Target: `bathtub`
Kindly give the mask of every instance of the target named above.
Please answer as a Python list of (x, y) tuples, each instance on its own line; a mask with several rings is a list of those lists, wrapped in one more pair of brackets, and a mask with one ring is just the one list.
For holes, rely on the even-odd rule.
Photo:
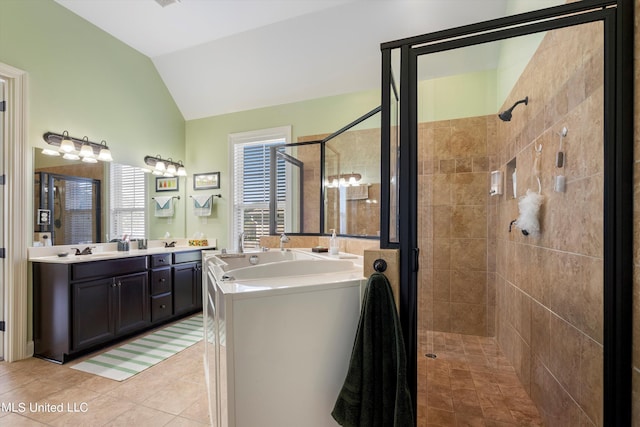
[(224, 255), (212, 252), (204, 254), (205, 330), (205, 369), (211, 417), (214, 426), (235, 426), (239, 427), (299, 425), (321, 427), (337, 425), (330, 414), (346, 375), (360, 312), (361, 290), (364, 285), (361, 258), (345, 254), (333, 256), (312, 253), (309, 249)]

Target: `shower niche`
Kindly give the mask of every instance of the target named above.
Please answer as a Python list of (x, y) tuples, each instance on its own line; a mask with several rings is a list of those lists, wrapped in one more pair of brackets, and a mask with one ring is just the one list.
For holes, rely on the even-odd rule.
[(506, 164), (505, 185), (505, 192), (506, 198), (517, 198), (517, 162), (515, 157)]

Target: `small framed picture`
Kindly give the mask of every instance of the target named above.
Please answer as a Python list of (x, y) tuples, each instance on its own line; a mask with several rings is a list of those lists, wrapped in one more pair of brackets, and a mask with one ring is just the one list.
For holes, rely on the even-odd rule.
[(193, 186), (194, 190), (211, 189), (220, 189), (220, 172), (209, 172), (211, 173), (193, 174)]
[(179, 191), (179, 181), (178, 177), (156, 177), (156, 192), (171, 191)]

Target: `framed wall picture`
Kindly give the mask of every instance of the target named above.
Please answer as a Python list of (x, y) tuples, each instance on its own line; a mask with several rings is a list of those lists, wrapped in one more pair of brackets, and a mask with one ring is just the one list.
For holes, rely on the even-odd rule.
[(179, 181), (178, 177), (156, 177), (156, 192), (171, 191), (179, 191)]
[(193, 177), (193, 186), (194, 190), (211, 189), (220, 189), (220, 172), (212, 172), (208, 173), (194, 174)]

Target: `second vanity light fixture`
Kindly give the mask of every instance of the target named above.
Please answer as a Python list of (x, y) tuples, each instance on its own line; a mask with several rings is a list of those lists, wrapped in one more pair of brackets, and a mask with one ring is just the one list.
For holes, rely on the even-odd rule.
[(153, 169), (151, 171), (154, 175), (170, 177), (177, 176), (187, 176), (187, 173), (182, 161), (175, 162), (170, 158), (166, 159), (162, 159), (159, 155), (155, 156), (145, 156), (144, 162)]
[(81, 160), (87, 163), (97, 163), (97, 161), (111, 162), (113, 159), (110, 151), (104, 139), (99, 143), (89, 141), (87, 136), (80, 139), (69, 136), (69, 132), (65, 130), (62, 134), (50, 132), (46, 132), (43, 136), (44, 141), (48, 144), (58, 148), (53, 149), (48, 147), (42, 150), (43, 154), (51, 156), (58, 156), (62, 155), (63, 158), (69, 160)]
[(359, 185), (362, 177), (360, 173), (350, 173), (328, 176), (326, 186), (332, 188), (342, 186), (342, 187), (349, 186), (355, 186)]

